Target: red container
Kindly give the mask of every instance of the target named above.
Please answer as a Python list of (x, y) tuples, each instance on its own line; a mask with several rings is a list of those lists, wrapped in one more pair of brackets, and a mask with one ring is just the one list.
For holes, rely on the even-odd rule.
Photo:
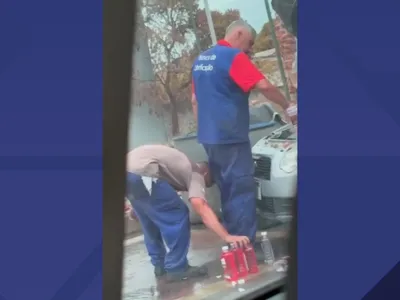
[(228, 246), (224, 246), (223, 248), (222, 246), (221, 263), (224, 270), (224, 279), (229, 282), (236, 284), (239, 279), (239, 273), (236, 265), (236, 261), (235, 254), (231, 251), (229, 251), (229, 247)]
[(260, 272), (259, 271), (256, 255), (253, 246), (250, 244), (249, 244), (245, 246), (244, 251), (247, 262), (248, 268), (248, 273), (253, 274)]
[(239, 277), (240, 279), (244, 279), (248, 274), (248, 267), (244, 251), (243, 250), (241, 247), (236, 247), (236, 245), (232, 244), (231, 247), (232, 247), (232, 251), (235, 255), (237, 266), (239, 273)]

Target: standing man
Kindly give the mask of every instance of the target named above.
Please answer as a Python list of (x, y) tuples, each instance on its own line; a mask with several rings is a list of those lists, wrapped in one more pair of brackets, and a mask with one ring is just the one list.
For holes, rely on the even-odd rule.
[(273, 86), (253, 64), (249, 58), (256, 34), (255, 30), (242, 19), (234, 22), (227, 28), (225, 38), (209, 49), (199, 55), (192, 66), (192, 104), (194, 113), (198, 126), (198, 140), (204, 147), (209, 159), (209, 164), (212, 175), (221, 192), (221, 200), (224, 224), (230, 234), (247, 236), (253, 244), (256, 236), (256, 185), (253, 177), (254, 169), (249, 138), (249, 106), (248, 99), (251, 89), (257, 89), (268, 99), (281, 106), (287, 113), (293, 115), (298, 111), (294, 107), (290, 107), (285, 98), (277, 88)]
[[(205, 188), (212, 185), (207, 163), (192, 163), (185, 154), (173, 148), (162, 145), (144, 145), (129, 152), (127, 158), (127, 197), (131, 203), (134, 211), (142, 226), (145, 244), (153, 265), (156, 278), (166, 273), (167, 281), (178, 281), (192, 277), (199, 277), (207, 275), (207, 268), (189, 266), (187, 258), (190, 241), (190, 224), (188, 208), (176, 191), (187, 191), (189, 195), (189, 201), (194, 210), (200, 215), (204, 224), (227, 243), (237, 243), (241, 245), (248, 243), (249, 239), (245, 236), (234, 236), (229, 234), (219, 221), (217, 217), (207, 203), (205, 195)], [(167, 252), (164, 246), (164, 241), (170, 251)]]

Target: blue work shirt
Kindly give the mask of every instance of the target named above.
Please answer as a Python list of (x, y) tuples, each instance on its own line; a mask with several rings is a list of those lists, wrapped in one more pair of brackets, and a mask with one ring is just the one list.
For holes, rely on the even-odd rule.
[(249, 141), (249, 105), (248, 100), (250, 91), (256, 83), (265, 78), (257, 69), (246, 55), (238, 49), (232, 47), (225, 41), (220, 41), (218, 44), (199, 55), (192, 66), (192, 77), (193, 83), (192, 88), (197, 101), (198, 135), (198, 142), (204, 144), (227, 144), (245, 142)]

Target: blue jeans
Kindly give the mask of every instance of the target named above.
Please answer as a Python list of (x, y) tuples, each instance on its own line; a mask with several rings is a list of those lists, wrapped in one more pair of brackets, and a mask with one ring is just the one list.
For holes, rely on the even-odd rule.
[[(132, 173), (128, 173), (127, 178), (127, 195), (138, 218), (141, 224), (144, 236), (144, 241), (153, 266), (163, 267), (168, 272), (177, 272), (184, 271), (188, 266), (187, 256), (190, 243), (190, 227), (189, 212), (188, 208), (173, 188), (165, 180), (158, 180), (152, 184), (151, 195), (146, 189), (140, 176)], [(165, 251), (164, 240), (169, 250)]]
[(254, 178), (254, 163), (252, 158), (251, 147), (249, 141), (244, 143), (228, 144), (202, 144), (208, 156), (210, 171), (221, 193), (221, 203), (223, 222), (229, 234), (247, 236), (253, 243), (255, 242), (257, 226), (256, 219), (256, 184)]

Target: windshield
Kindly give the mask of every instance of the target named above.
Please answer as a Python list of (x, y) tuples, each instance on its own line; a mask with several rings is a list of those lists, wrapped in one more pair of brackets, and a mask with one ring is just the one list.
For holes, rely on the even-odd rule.
[[(253, 90), (250, 95), (234, 86), (236, 82), (222, 66), (233, 62), (229, 61), (230, 43), (213, 47), (229, 33), (233, 44), (249, 48), (251, 63), (283, 94), (296, 101), (297, 81), (293, 68), (296, 50), (296, 41), (271, 6), (272, 23), (268, 16), (265, 0), (254, 0), (251, 5), (241, 0), (141, 0), (135, 27), (135, 44), (133, 49), (132, 96), (133, 113), (130, 117), (127, 189), (125, 208), (125, 241), (123, 291), (123, 300), (144, 299), (235, 299), (254, 291), (269, 287), (273, 289), (285, 282), (288, 258), (287, 242), (297, 175), (297, 154), (286, 153), (286, 143), (264, 144), (256, 149), (257, 142), (286, 126), (282, 108), (268, 100), (262, 93)], [(221, 106), (222, 99), (212, 97), (214, 87), (221, 83), (231, 95), (232, 101), (249, 100), (250, 127), (244, 138), (237, 120), (231, 117), (229, 109)], [(243, 28), (256, 30), (256, 35), (248, 40), (239, 34)], [(213, 119), (206, 119), (203, 109), (205, 104), (213, 115)], [(294, 137), (285, 131), (278, 139), (291, 141)], [(192, 72), (192, 65), (203, 73), (198, 76)], [(224, 83), (219, 79), (224, 76), (231, 79)], [(222, 128), (224, 122), (230, 122), (226, 129)], [(241, 182), (249, 188), (239, 189)]]

